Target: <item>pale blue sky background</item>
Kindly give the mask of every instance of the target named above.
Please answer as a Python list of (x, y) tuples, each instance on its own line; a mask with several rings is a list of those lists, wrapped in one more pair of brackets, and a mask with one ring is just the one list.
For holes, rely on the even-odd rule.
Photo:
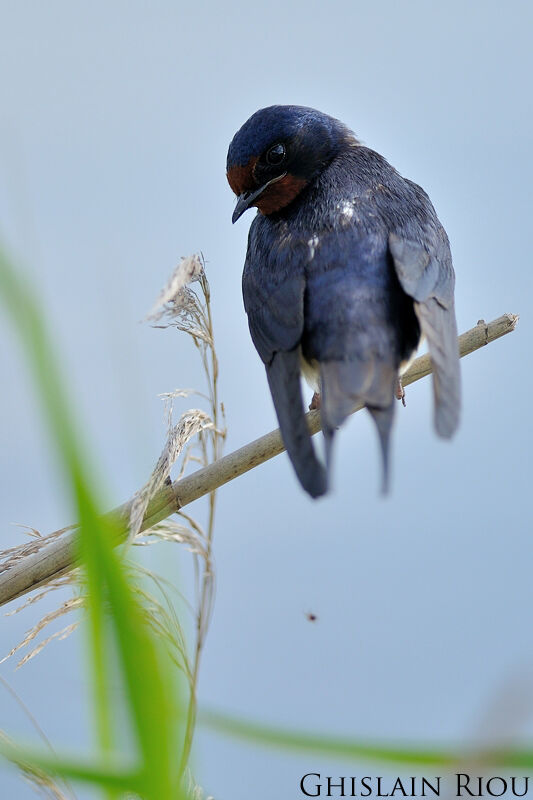
[[(531, 493), (531, 273), (532, 9), (530, 2), (313, 2), (236, 3), (96, 2), (2, 2), (0, 8), (0, 232), (12, 251), (33, 276), (62, 355), (64, 370), (113, 506), (131, 496), (151, 471), (165, 435), (159, 392), (202, 384), (198, 361), (183, 335), (138, 325), (179, 257), (202, 249), (208, 261), (224, 402), (229, 426), (228, 451), (276, 426), (262, 365), (250, 342), (241, 297), (240, 280), (251, 213), (231, 227), (233, 199), (224, 177), (227, 146), (234, 132), (256, 109), (276, 102), (310, 105), (338, 117), (429, 193), (451, 240), (457, 276), (457, 312), (460, 331), (508, 311), (522, 313), (518, 331), (463, 361), (464, 411), (460, 432), (450, 445), (432, 433), (430, 382), (410, 386), (394, 432), (392, 496), (380, 498), (378, 449), (369, 419), (359, 413), (338, 436), (334, 493), (315, 504), (300, 490), (284, 455), (221, 489), (215, 546), (218, 592), (199, 685), (200, 704), (275, 724), (371, 739), (464, 742), (499, 725), (491, 706), (519, 674), (518, 704), (525, 708), (525, 726), (511, 713), (510, 733), (533, 739), (527, 677), (533, 663)], [(72, 520), (19, 349), (3, 321), (1, 325), (1, 543), (16, 541), (12, 521), (50, 531)], [(200, 731), (196, 753), (197, 776), (217, 800), (299, 798), (298, 779), (308, 770), (328, 774), (386, 774), (379, 766), (335, 763), (256, 749)], [(84, 701), (87, 683), (80, 636), (51, 646), (16, 674), (10, 661), (1, 669), (57, 746), (87, 747)], [(37, 617), (37, 608), (0, 625), (0, 652), (5, 654)], [(7, 693), (2, 693), (0, 727), (17, 736), (34, 735)], [(25, 800), (34, 794), (7, 768), (0, 772), (0, 794)], [(187, 575), (188, 555), (181, 551), (166, 571)], [(305, 619), (307, 610), (319, 616), (315, 625)]]

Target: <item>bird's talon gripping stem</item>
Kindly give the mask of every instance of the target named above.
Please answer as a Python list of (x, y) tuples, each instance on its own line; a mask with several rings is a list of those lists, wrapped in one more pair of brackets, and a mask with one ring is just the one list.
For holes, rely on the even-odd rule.
[(309, 406), (309, 410), (311, 411), (313, 410), (317, 410), (321, 408), (321, 397), (319, 393), (315, 392), (313, 396), (312, 400)]
[(396, 389), (396, 397), (397, 399), (402, 401), (403, 408), (404, 407), (406, 407), (405, 392), (405, 391), (403, 387), (402, 382), (400, 377), (398, 377)]

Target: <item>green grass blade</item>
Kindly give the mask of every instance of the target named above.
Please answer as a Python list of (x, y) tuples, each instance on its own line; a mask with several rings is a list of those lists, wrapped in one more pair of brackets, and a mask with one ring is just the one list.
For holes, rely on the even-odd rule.
[(114, 791), (142, 793), (144, 789), (144, 775), (130, 766), (113, 764), (101, 765), (70, 758), (51, 756), (30, 748), (25, 748), (18, 745), (13, 746), (3, 741), (0, 744), (0, 754), (12, 762), (24, 768), (42, 771), (53, 776), (60, 776), (79, 781), (96, 786), (103, 786)]
[[(168, 654), (150, 633), (141, 608), (132, 590), (123, 564), (113, 547), (115, 532), (111, 521), (102, 517), (85, 451), (79, 439), (39, 306), (29, 288), (0, 248), (0, 295), (21, 338), (44, 410), (46, 419), (76, 505), (80, 525), (78, 541), (82, 563), (85, 568), (93, 675), (95, 679), (95, 699), (100, 746), (103, 751), (103, 766), (91, 774), (102, 776), (101, 785), (111, 789), (118, 787), (104, 780), (113, 742), (110, 709), (109, 671), (110, 655), (106, 648), (107, 616), (111, 621), (110, 630), (115, 639), (122, 676), (125, 684), (134, 736), (139, 746), (141, 764), (138, 773), (143, 775), (143, 797), (158, 800), (182, 797), (178, 776), (180, 734), (176, 720), (182, 719), (180, 698)], [(59, 759), (54, 763), (57, 774), (73, 777), (72, 773), (64, 770), (66, 762)]]
[[(88, 478), (81, 455), (82, 449), (62, 384), (61, 378), (37, 300), (24, 278), (9, 261), (4, 251), (0, 248), (0, 296), (21, 339), (43, 408), (44, 414), (66, 478), (70, 485), (80, 524), (80, 539), (90, 544), (95, 515)], [(108, 680), (104, 650), (103, 607), (102, 588), (97, 576), (97, 566), (91, 556), (93, 550), (90, 546), (84, 549), (88, 593), (87, 602), (95, 698), (95, 715), (100, 747), (106, 752), (112, 745), (112, 735)]]
[(373, 761), (403, 766), (431, 766), (454, 767), (469, 757), (477, 759), (482, 757), (484, 765), (488, 763), (507, 768), (519, 767), (533, 771), (533, 750), (495, 749), (491, 750), (426, 748), (415, 746), (409, 747), (393, 745), (372, 744), (351, 739), (280, 729), (243, 720), (219, 713), (204, 711), (200, 716), (200, 721), (215, 731), (244, 740), (251, 744), (267, 746), (294, 751), (312, 753), (320, 756), (359, 761)]

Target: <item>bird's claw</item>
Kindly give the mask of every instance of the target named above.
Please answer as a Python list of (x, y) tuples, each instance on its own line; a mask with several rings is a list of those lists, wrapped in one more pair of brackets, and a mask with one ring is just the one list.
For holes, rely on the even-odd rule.
[(308, 408), (309, 408), (310, 411), (315, 410), (317, 410), (321, 408), (321, 395), (317, 392), (315, 392), (313, 396), (312, 400)]
[(405, 393), (400, 376), (397, 381), (395, 395), (397, 399), (402, 401), (403, 407), (406, 407)]

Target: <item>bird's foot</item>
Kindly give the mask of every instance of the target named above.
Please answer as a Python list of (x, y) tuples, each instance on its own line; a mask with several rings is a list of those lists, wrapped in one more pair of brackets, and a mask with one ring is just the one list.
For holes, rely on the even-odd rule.
[(397, 382), (396, 388), (395, 395), (397, 399), (402, 401), (402, 404), (405, 408), (406, 404), (405, 395), (405, 391), (402, 384), (401, 377), (398, 377)]
[(315, 392), (313, 396), (312, 400), (309, 406), (309, 410), (317, 410), (321, 408), (321, 397), (319, 393)]

